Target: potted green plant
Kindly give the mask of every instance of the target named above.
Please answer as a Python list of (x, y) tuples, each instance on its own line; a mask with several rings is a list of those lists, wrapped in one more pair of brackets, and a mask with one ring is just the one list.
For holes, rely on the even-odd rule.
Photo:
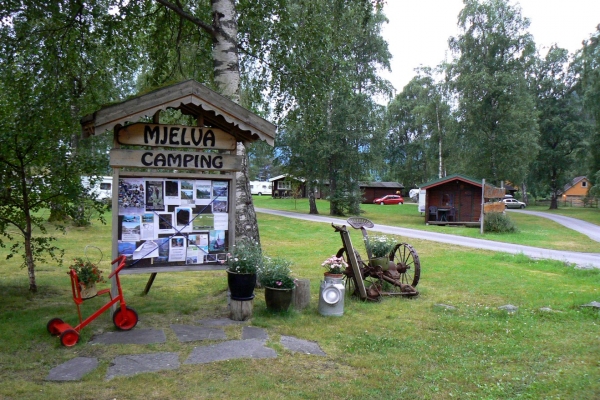
[(254, 289), (256, 285), (257, 277), (257, 270), (262, 266), (263, 260), (262, 252), (260, 246), (256, 243), (249, 240), (241, 240), (233, 246), (231, 253), (227, 253), (227, 264), (228, 284), (231, 295), (231, 299), (241, 301), (250, 300), (254, 298)]
[(371, 257), (369, 261), (371, 265), (376, 266), (380, 266), (383, 270), (387, 270), (389, 267), (389, 256), (391, 252), (396, 244), (395, 240), (385, 235), (378, 236), (373, 236), (368, 238), (368, 240), (365, 239), (365, 243), (368, 251)]
[(280, 257), (265, 257), (262, 266), (258, 271), (258, 280), (265, 289), (265, 300), (268, 309), (275, 311), (287, 311), (291, 303), (292, 297), (292, 291), (295, 286), (295, 282), (291, 275), (291, 268), (292, 263), (287, 259)]
[(81, 298), (89, 298), (94, 296), (97, 294), (96, 283), (101, 282), (105, 282), (101, 272), (97, 265), (88, 260), (84, 260), (80, 257), (76, 257), (68, 268), (76, 273), (80, 287)]

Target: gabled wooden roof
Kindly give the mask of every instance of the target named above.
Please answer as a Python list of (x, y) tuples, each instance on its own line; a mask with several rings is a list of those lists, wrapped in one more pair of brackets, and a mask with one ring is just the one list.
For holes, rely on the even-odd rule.
[(359, 187), (364, 188), (380, 188), (399, 189), (403, 189), (404, 187), (401, 183), (395, 182), (359, 182)]
[(448, 176), (431, 181), (419, 185), (419, 189), (426, 189), (434, 187), (451, 181), (456, 180), (471, 184), (480, 188), (483, 186), (481, 180), (478, 181), (460, 174), (447, 175)]
[(565, 185), (562, 192), (563, 193), (567, 192), (570, 189), (576, 185), (580, 182), (584, 180), (588, 181), (586, 176), (579, 176), (577, 177), (576, 177), (570, 182)]
[(82, 118), (83, 138), (113, 130), (117, 126), (137, 122), (143, 117), (153, 117), (159, 110), (178, 109), (184, 114), (196, 117), (203, 117), (205, 125), (222, 129), (232, 134), (239, 141), (251, 141), (262, 140), (273, 146), (276, 133), (275, 125), (194, 80), (189, 80), (164, 87), (119, 103), (103, 107), (99, 110)]

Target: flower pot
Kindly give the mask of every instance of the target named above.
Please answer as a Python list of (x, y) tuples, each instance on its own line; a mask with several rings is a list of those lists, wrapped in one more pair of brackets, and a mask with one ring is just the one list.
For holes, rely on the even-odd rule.
[(382, 257), (372, 258), (368, 262), (373, 266), (377, 266), (381, 267), (383, 271), (387, 271), (389, 268), (389, 258), (386, 256)]
[(80, 282), (80, 289), (81, 297), (84, 299), (91, 298), (97, 295), (98, 290), (97, 290), (95, 282), (85, 285), (86, 284)]
[(231, 296), (231, 299), (235, 300), (242, 301), (250, 300), (254, 298), (254, 290), (256, 283), (256, 273), (250, 274), (234, 273), (236, 272), (227, 271), (228, 277), (228, 284)]
[(279, 289), (275, 288), (265, 287), (265, 298), (267, 309), (278, 312), (283, 311), (287, 311), (292, 301), (293, 289)]
[(331, 273), (329, 272), (325, 272), (324, 274), (324, 278), (327, 282), (330, 279), (343, 279), (343, 277), (344, 275), (340, 273), (340, 274)]

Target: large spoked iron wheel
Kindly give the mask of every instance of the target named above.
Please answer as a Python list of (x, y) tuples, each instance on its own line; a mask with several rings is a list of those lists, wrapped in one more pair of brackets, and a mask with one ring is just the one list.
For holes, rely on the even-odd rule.
[(393, 261), (400, 276), (399, 281), (404, 284), (410, 285), (415, 289), (420, 279), (420, 263), (418, 255), (415, 249), (407, 243), (399, 243), (394, 248), (390, 256), (390, 260)]
[(138, 321), (138, 316), (136, 312), (132, 308), (126, 307), (124, 312), (121, 308), (117, 309), (113, 315), (113, 322), (116, 327), (121, 330), (126, 331), (130, 330), (135, 327)]

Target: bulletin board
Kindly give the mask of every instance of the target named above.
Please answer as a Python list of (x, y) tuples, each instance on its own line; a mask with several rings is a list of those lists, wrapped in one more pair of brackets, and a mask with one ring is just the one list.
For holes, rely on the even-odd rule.
[(224, 264), (229, 246), (231, 191), (231, 180), (224, 179), (192, 178), (180, 174), (176, 177), (136, 176), (121, 175), (118, 179), (117, 204), (117, 215), (116, 244), (118, 256), (126, 255), (129, 273), (137, 272), (151, 272), (214, 269)]

